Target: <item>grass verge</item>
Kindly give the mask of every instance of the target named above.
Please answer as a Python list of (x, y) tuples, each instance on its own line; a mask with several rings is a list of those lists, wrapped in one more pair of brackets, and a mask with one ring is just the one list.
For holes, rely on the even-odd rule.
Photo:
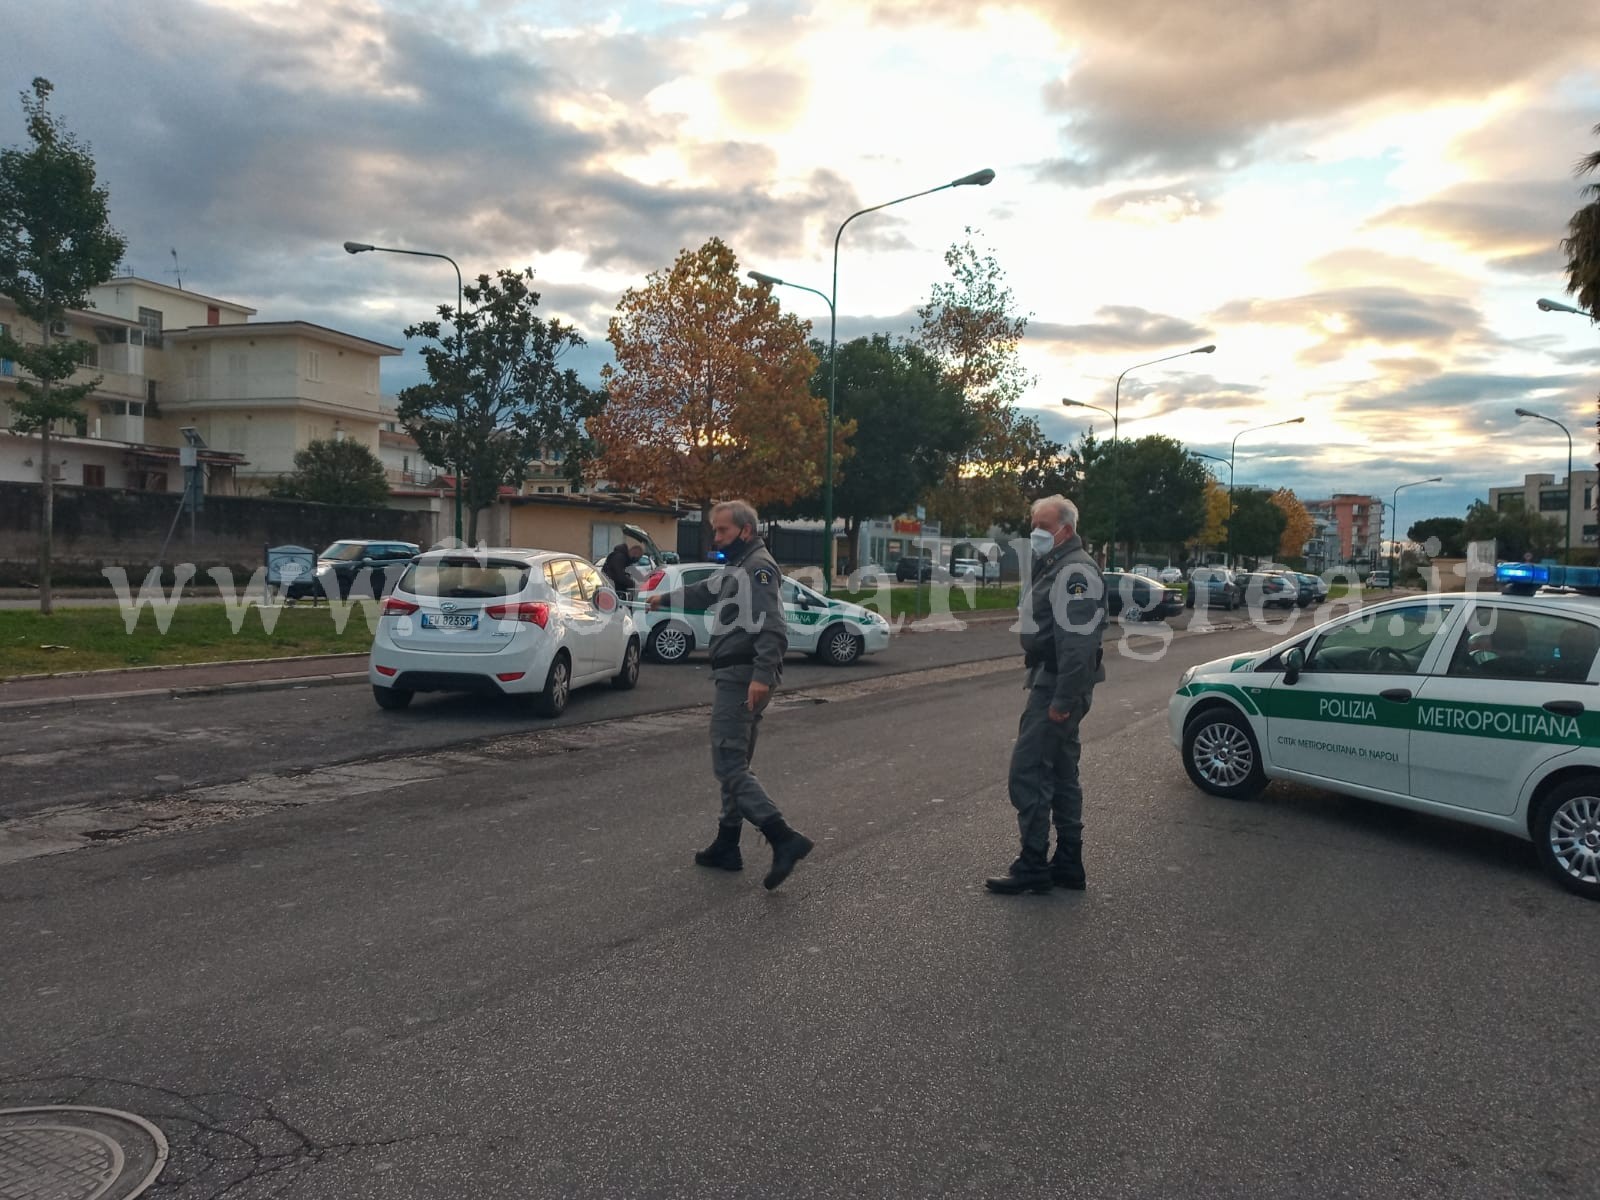
[(155, 612), (141, 608), (131, 633), (121, 608), (62, 608), (47, 617), (28, 610), (0, 610), (0, 678), (17, 675), (367, 651), (373, 634), (362, 605), (229, 610), (220, 604), (179, 604), (170, 613), (170, 622), (163, 633)]

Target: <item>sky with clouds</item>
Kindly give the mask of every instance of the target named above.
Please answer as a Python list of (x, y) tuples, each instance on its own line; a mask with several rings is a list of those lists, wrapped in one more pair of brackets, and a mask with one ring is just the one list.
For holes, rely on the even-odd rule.
[[(1022, 352), (1038, 383), (1026, 402), (1063, 441), (1107, 419), (1061, 398), (1112, 408), (1117, 376), (1130, 366), (1214, 341), (1218, 351), (1130, 371), (1120, 388), (1123, 435), (1163, 432), (1224, 458), (1237, 432), (1303, 415), (1304, 424), (1250, 433), (1238, 441), (1237, 483), (1390, 495), (1395, 485), (1438, 473), (1446, 482), (1405, 493), (1402, 517), (1459, 514), (1488, 488), (1564, 467), (1566, 443), (1555, 427), (1514, 417), (1521, 405), (1567, 422), (1579, 464), (1594, 463), (1600, 329), (1579, 316), (1538, 312), (1537, 297), (1567, 298), (1558, 241), (1583, 198), (1573, 165), (1600, 144), (1600, 5), (1583, 0), (1032, 0), (861, 0), (706, 5), (676, 0), (146, 0), (79, 0), (70, 8), (9, 0), (0, 144), (23, 141), (18, 94), (36, 74), (54, 82), (53, 109), (92, 146), (134, 274), (173, 283), (174, 248), (185, 287), (252, 305), (263, 319), (307, 319), (398, 345), (403, 327), (454, 298), (449, 265), (391, 255), (345, 255), (344, 239), (451, 254), (467, 275), (532, 265), (549, 311), (575, 323), (591, 343), (573, 362), (592, 378), (606, 358), (605, 325), (622, 291), (715, 234), (746, 266), (827, 290), (834, 231), (851, 212), (992, 167), (992, 185), (946, 190), (853, 222), (844, 236), (839, 269), (840, 336), (909, 332), (950, 245), (971, 225), (1001, 264), (1031, 328)], [(414, 348), (383, 365), (386, 393), (420, 377)], [(826, 305), (792, 289), (783, 298), (826, 337)]]

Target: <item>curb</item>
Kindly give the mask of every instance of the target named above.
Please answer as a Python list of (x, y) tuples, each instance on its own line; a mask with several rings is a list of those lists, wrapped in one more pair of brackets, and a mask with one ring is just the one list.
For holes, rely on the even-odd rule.
[(364, 681), (368, 678), (366, 671), (187, 686), (102, 693), (90, 696), (69, 696), (16, 700), (0, 700), (0, 711), (30, 708), (87, 706), (126, 700), (149, 699), (186, 699), (211, 695), (274, 691), (349, 684)]
[(305, 655), (267, 658), (146, 665), (142, 666), (45, 673), (0, 677), (0, 685), (55, 679), (74, 679), (113, 675), (125, 675), (202, 668), (252, 666), (274, 663), (311, 662), (365, 658), (370, 651), (361, 651), (341, 654)]

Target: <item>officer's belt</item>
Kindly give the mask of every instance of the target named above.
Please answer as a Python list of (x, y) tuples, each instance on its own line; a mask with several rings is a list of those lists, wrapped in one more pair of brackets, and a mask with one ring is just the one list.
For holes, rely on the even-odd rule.
[(711, 666), (713, 670), (717, 670), (735, 666), (752, 665), (756, 662), (756, 655), (752, 650), (740, 653), (735, 653), (712, 659)]

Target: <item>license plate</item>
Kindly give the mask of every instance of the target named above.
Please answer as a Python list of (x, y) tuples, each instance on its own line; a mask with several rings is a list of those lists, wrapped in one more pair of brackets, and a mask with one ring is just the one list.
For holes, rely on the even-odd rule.
[(421, 626), (426, 629), (436, 628), (476, 630), (478, 623), (478, 614), (431, 614), (423, 613), (421, 619)]

